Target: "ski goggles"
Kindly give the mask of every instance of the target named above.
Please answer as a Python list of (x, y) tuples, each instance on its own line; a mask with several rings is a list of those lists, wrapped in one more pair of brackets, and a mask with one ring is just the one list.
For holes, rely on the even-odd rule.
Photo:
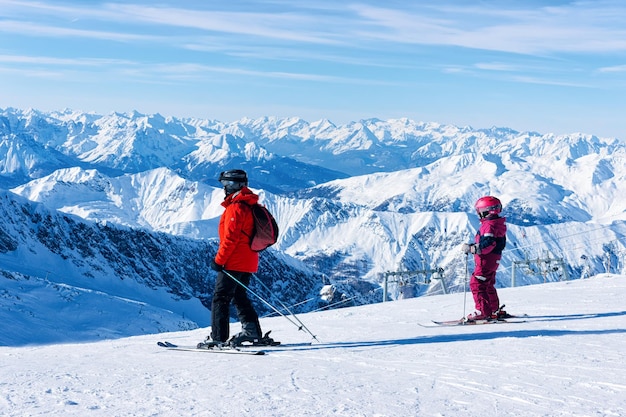
[(220, 180), (220, 183), (225, 187), (230, 187), (228, 188), (236, 187), (240, 187), (244, 184), (242, 182), (229, 180)]

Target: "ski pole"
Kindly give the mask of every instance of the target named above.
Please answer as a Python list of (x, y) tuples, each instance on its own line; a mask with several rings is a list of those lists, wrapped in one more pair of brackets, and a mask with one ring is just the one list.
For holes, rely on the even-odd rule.
[(466, 312), (466, 296), (467, 292), (466, 289), (467, 285), (468, 269), (468, 263), (469, 255), (470, 254), (466, 253), (465, 265), (464, 284), (463, 286), (464, 290), (463, 311), (463, 319), (465, 322)]
[(293, 324), (298, 327), (298, 324), (296, 323), (288, 317), (281, 313), (278, 309), (268, 302), (263, 298), (227, 271), (226, 270), (222, 270), (223, 273), (232, 279), (243, 288), (248, 291), (273, 310), (280, 315), (287, 319)]
[[(291, 308), (296, 307), (300, 305), (308, 303), (316, 299), (314, 298), (316, 297), (312, 297), (308, 299), (297, 303), (290, 306)], [(275, 313), (273, 312), (269, 312), (262, 317), (264, 318), (269, 317), (273, 317)]]
[[(226, 270), (222, 270), (223, 273), (232, 279), (238, 284), (248, 291), (273, 310), (281, 316), (285, 318), (298, 328), (300, 330), (303, 328), (300, 326), (290, 318), (281, 312), (275, 307), (258, 294), (245, 285)], [(316, 340), (315, 336), (313, 336)]]
[[(318, 342), (320, 342), (317, 338), (288, 307), (279, 299), (278, 300), (278, 301), (285, 311), (287, 311), (300, 325), (299, 330), (303, 329), (312, 336), (312, 338)], [(258, 280), (261, 284), (267, 291), (271, 293), (271, 291), (259, 278)]]

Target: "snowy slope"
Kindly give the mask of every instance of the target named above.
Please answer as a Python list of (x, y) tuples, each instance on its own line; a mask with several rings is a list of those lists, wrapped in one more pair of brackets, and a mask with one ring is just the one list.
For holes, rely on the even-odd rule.
[[(164, 287), (150, 291), (139, 285), (134, 286), (135, 292), (126, 297), (116, 296), (115, 292), (120, 292), (121, 284), (84, 282), (86, 286), (100, 286), (99, 290), (51, 281), (46, 278), (29, 277), (18, 280), (3, 277), (0, 299), (0, 323), (3, 323), (0, 335), (0, 346), (19, 346), (35, 343), (62, 343), (111, 339), (132, 335), (161, 332), (176, 329), (196, 329), (204, 317), (204, 323), (210, 323), (209, 314), (197, 300), (186, 302), (182, 300), (173, 300)], [(186, 309), (187, 315), (167, 309), (176, 310)]]
[[(0, 414), (7, 416), (204, 416), (208, 415), (285, 416), (422, 416), (459, 417), (492, 416), (550, 417), (567, 416), (626, 416), (626, 314), (623, 301), (626, 297), (626, 276), (602, 275), (588, 279), (499, 290), (510, 312), (529, 313), (525, 323), (439, 328), (424, 328), (417, 323), (462, 316), (464, 293), (419, 298), (337, 310), (304, 314), (298, 316), (322, 341), (309, 346), (277, 349), (264, 356), (238, 356), (162, 350), (155, 342), (163, 339), (190, 345), (204, 338), (209, 329), (150, 335), (91, 343), (28, 346), (19, 348), (1, 347)], [(304, 342), (312, 339), (282, 317), (262, 318), (262, 326), (283, 342)]]

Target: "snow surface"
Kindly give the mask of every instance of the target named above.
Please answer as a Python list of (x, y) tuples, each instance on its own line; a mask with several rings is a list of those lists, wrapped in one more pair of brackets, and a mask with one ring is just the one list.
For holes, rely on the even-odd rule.
[[(181, 344), (195, 344), (207, 335), (208, 329), (140, 336), (88, 343), (0, 347), (0, 416), (195, 416), (218, 415), (279, 416), (622, 416), (626, 413), (626, 275), (602, 275), (586, 279), (503, 289), (498, 291), (509, 312), (529, 314), (524, 323), (453, 327), (422, 327), (431, 320), (456, 318), (471, 310), (471, 294), (460, 293), (416, 298), (364, 306), (304, 314), (297, 316), (320, 340), (309, 346), (273, 348), (267, 356), (241, 356), (166, 350), (155, 345), (159, 339)], [(311, 337), (282, 317), (262, 318), (262, 326), (285, 344), (311, 341)], [(119, 321), (128, 320), (121, 311)], [(240, 327), (233, 322), (232, 332)]]

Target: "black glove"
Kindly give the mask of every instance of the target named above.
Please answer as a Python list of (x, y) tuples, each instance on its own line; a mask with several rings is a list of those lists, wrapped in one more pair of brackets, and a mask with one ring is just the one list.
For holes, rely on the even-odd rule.
[(223, 270), (224, 268), (224, 266), (216, 263), (214, 259), (213, 261), (212, 259), (210, 267), (215, 271), (219, 272)]

